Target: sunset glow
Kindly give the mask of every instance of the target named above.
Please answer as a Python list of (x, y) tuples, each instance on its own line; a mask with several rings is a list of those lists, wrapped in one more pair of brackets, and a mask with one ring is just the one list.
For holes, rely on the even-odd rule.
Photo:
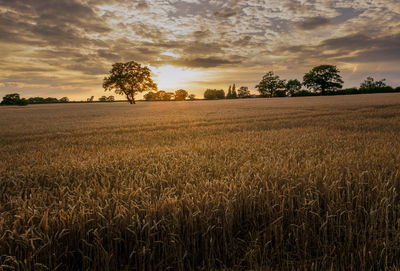
[(201, 70), (185, 68), (168, 65), (157, 67), (150, 67), (153, 72), (154, 76), (154, 81), (158, 83), (158, 88), (164, 90), (173, 91), (179, 88), (184, 88), (190, 90), (191, 86), (193, 86), (198, 78), (202, 78), (206, 76), (206, 72)]
[(73, 99), (85, 99), (91, 96), (99, 97), (104, 94), (101, 81), (115, 62), (135, 61), (151, 67), (155, 81), (160, 88), (171, 89), (187, 88), (200, 97), (206, 88), (226, 88), (231, 84), (247, 86), (252, 91), (265, 72), (272, 70), (284, 79), (302, 79), (303, 75), (315, 65), (330, 64), (338, 66), (345, 83), (343, 87), (357, 87), (368, 75), (378, 79), (386, 78), (389, 85), (400, 86), (400, 6), (397, 0), (317, 1), (268, 0), (256, 1), (219, 1), (189, 0), (171, 1), (141, 0), (137, 1), (63, 0), (10, 1), (0, 0), (0, 95), (17, 91), (24, 97), (37, 96), (69, 97)]

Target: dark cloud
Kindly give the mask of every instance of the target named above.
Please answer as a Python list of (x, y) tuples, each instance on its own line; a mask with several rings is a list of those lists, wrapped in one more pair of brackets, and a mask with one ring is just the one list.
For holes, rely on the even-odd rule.
[(363, 63), (374, 62), (396, 62), (400, 61), (400, 34), (396, 34), (398, 35), (393, 35), (380, 37), (373, 39), (367, 37), (361, 38), (360, 36), (360, 40), (353, 40), (353, 43), (349, 43), (346, 49), (350, 51), (357, 51), (350, 56), (343, 56), (337, 59), (342, 61), (351, 62), (359, 62)]
[(208, 37), (212, 35), (211, 31), (207, 30), (203, 31), (197, 31), (193, 32), (193, 35), (196, 40), (200, 40)]
[(209, 57), (205, 58), (201, 58), (187, 59), (177, 61), (176, 63), (182, 65), (193, 68), (209, 68), (224, 65), (240, 64), (242, 62), (239, 60), (231, 60), (215, 57)]
[(245, 46), (249, 45), (250, 42), (252, 37), (250, 36), (245, 36), (242, 38), (240, 38), (232, 43), (236, 46), (242, 47), (240, 46)]
[(354, 34), (332, 39), (328, 39), (315, 46), (296, 45), (292, 46), (282, 46), (277, 48), (274, 54), (291, 54), (295, 56), (299, 59), (306, 59), (309, 61), (314, 61), (329, 60), (333, 62), (363, 63), (384, 62), (396, 62), (400, 61), (400, 34), (384, 36), (374, 38), (370, 37), (363, 33)]
[(101, 65), (101, 62), (95, 61), (97, 62), (91, 62), (87, 61), (89, 62), (79, 62), (64, 66), (67, 69), (73, 71), (79, 71), (87, 75), (102, 75), (106, 74), (109, 68), (105, 65)]
[(149, 6), (147, 2), (145, 1), (144, 1), (137, 3), (136, 8), (136, 9), (141, 10), (145, 10), (149, 8)]
[(376, 41), (372, 39), (364, 34), (360, 34), (359, 33), (355, 34), (349, 35), (343, 37), (331, 39), (324, 40), (321, 44), (321, 47), (323, 47), (327, 49), (339, 49), (349, 51), (351, 51), (370, 48), (376, 44)]
[(326, 25), (330, 24), (332, 22), (328, 19), (323, 17), (311, 17), (313, 18), (308, 18), (304, 20), (297, 23), (297, 27), (300, 29), (305, 30), (313, 30)]
[(130, 26), (130, 29), (137, 35), (142, 38), (149, 38), (153, 40), (162, 40), (164, 37), (164, 35), (159, 28), (159, 27), (152, 25), (141, 23), (137, 23), (135, 24)]
[(80, 28), (87, 32), (96, 32), (103, 33), (111, 30), (92, 9), (92, 8), (79, 1), (73, 0), (53, 0), (39, 1), (41, 0), (33, 1), (13, 1), (1, 0), (0, 5), (3, 6), (16, 13), (24, 15), (24, 20), (29, 19), (38, 23), (51, 26), (67, 24), (71, 26)]
[(183, 48), (185, 54), (190, 55), (206, 55), (210, 54), (223, 53), (223, 49), (222, 49), (225, 45), (220, 43), (214, 42), (206, 43), (208, 42), (199, 42), (196, 41), (192, 42), (183, 42), (176, 47), (174, 48)]
[(214, 12), (214, 15), (218, 17), (226, 18), (234, 16), (238, 14), (238, 9), (234, 8), (232, 8), (228, 7), (228, 8), (223, 9), (219, 11)]
[(113, 52), (109, 50), (105, 49), (99, 49), (97, 52), (97, 53), (99, 57), (104, 59), (108, 61), (115, 62), (119, 61), (121, 58), (121, 56), (120, 55)]

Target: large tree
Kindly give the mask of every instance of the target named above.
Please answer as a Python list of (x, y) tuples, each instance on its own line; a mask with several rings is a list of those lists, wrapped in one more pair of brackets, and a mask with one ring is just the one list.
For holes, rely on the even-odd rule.
[(0, 104), (3, 105), (27, 105), (29, 101), (24, 98), (20, 98), (20, 96), (18, 93), (14, 93), (12, 94), (8, 94), (4, 96), (2, 101)]
[(225, 98), (225, 94), (224, 90), (211, 89), (207, 89), (204, 93), (204, 98), (208, 100), (223, 99)]
[(140, 92), (148, 91), (153, 90), (157, 90), (157, 86), (151, 78), (150, 69), (147, 67), (135, 62), (136, 61), (131, 61), (124, 63), (117, 63), (113, 64), (109, 76), (105, 77), (103, 83), (103, 87), (106, 91), (109, 90), (114, 90), (118, 94), (122, 95), (126, 95), (126, 97), (131, 104), (135, 104), (135, 95)]
[(259, 83), (259, 84), (254, 87), (258, 89), (259, 93), (260, 92), (261, 96), (268, 97), (281, 96), (282, 91), (284, 91), (285, 87), (285, 80), (280, 80), (279, 76), (275, 76), (273, 71), (270, 71), (264, 75), (262, 79)]
[(239, 88), (238, 92), (238, 96), (241, 98), (245, 98), (250, 97), (250, 90), (249, 92), (248, 87), (244, 86), (243, 86)]
[(178, 101), (184, 101), (188, 96), (189, 95), (187, 91), (182, 89), (178, 89), (180, 90), (176, 90), (175, 93), (175, 100)]
[(287, 84), (286, 85), (286, 91), (288, 95), (292, 96), (297, 92), (301, 90), (301, 86), (302, 86), (300, 81), (296, 79), (292, 79), (294, 80), (288, 80)]
[(315, 67), (310, 71), (304, 75), (303, 80), (303, 85), (307, 87), (312, 89), (317, 92), (319, 91), (323, 96), (326, 91), (334, 91), (342, 87), (343, 81), (336, 66), (330, 65), (321, 65)]

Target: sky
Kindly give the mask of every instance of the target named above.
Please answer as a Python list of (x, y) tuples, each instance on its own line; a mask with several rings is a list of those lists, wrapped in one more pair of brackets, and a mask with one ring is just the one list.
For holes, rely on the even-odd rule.
[(251, 91), (265, 73), (272, 70), (283, 79), (302, 79), (304, 74), (318, 64), (332, 64), (338, 67), (345, 82), (344, 87), (357, 87), (368, 75), (378, 79), (386, 78), (386, 83), (396, 87), (400, 85), (400, 0), (338, 0), (250, 0), (246, 1), (230, 0), (223, 1), (183, 0), (114, 0), (0, 0), (0, 96), (17, 91), (23, 97), (39, 96), (60, 98), (66, 96), (73, 100), (84, 100), (91, 96), (114, 95), (102, 89), (103, 79), (110, 70), (112, 63), (134, 61), (150, 67), (153, 78), (159, 89), (170, 91), (183, 88), (201, 98), (206, 88), (226, 88), (235, 82), (237, 86), (248, 86)]

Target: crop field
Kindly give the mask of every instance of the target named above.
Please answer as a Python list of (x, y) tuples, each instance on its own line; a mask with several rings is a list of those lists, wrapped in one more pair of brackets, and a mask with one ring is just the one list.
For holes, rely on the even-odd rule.
[(0, 270), (205, 270), (214, 269), (237, 270), (364, 270), (397, 269), (400, 264), (400, 93), (349, 96), (170, 102), (108, 103), (37, 105), (23, 107), (0, 107)]

